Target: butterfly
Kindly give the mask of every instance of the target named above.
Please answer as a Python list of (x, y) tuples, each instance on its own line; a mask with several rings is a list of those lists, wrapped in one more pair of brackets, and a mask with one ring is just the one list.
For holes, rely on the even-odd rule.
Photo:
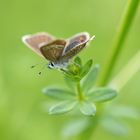
[(90, 37), (89, 33), (85, 32), (80, 33), (75, 35), (70, 38), (66, 39), (55, 39), (57, 38), (45, 32), (41, 32), (31, 35), (26, 35), (22, 37), (22, 40), (25, 44), (39, 55), (43, 57), (49, 61), (48, 67), (51, 68), (56, 68), (60, 69), (66, 67), (67, 67), (68, 64), (70, 59), (71, 59), (76, 55), (84, 48), (86, 47), (87, 43), (91, 40), (95, 38), (95, 36)]

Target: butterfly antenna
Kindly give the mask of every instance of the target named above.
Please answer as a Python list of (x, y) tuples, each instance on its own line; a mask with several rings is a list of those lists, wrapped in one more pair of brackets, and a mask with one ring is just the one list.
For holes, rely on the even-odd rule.
[(32, 65), (31, 68), (35, 68), (36, 66), (37, 65)]
[(43, 73), (41, 71), (37, 74), (41, 75)]
[(31, 66), (31, 68), (35, 68), (35, 67), (44, 63), (46, 62), (40, 62), (42, 63), (38, 63), (36, 64)]
[(43, 71), (44, 69), (45, 71), (46, 64), (44, 65), (43, 66), (41, 69), (38, 73), (38, 75), (41, 75)]

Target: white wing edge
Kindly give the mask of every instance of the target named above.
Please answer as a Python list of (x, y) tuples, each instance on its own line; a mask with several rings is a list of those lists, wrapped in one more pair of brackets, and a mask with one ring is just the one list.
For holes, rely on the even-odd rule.
[(26, 40), (29, 38), (30, 38), (34, 35), (28, 34), (30, 35), (24, 35), (22, 38), (22, 42), (28, 47), (32, 50), (39, 55), (44, 58), (45, 57), (41, 54), (42, 53), (34, 50), (36, 49), (33, 49), (31, 45), (28, 44)]
[(84, 42), (80, 43), (81, 44), (82, 44), (94, 39), (95, 37), (95, 35), (94, 35), (90, 37), (90, 34), (87, 32), (82, 32), (80, 33), (79, 33), (75, 35), (70, 38), (66, 39), (67, 42), (66, 47), (69, 43), (69, 40), (83, 34), (88, 37), (87, 38)]
[(30, 35), (24, 35), (22, 38), (22, 42), (28, 46), (29, 45), (26, 41), (26, 39), (30, 38), (32, 36)]
[[(87, 32), (82, 32), (80, 33), (79, 33), (75, 35), (70, 38), (66, 39), (67, 44), (65, 45), (68, 46), (69, 42), (70, 39), (73, 38), (74, 38), (80, 35), (85, 34), (83, 35), (87, 36), (87, 39), (83, 42), (78, 45), (85, 43), (94, 39), (95, 39), (95, 35), (94, 35), (90, 37), (90, 34)], [(63, 56), (65, 51), (67, 47), (65, 47), (63, 51), (62, 56)]]

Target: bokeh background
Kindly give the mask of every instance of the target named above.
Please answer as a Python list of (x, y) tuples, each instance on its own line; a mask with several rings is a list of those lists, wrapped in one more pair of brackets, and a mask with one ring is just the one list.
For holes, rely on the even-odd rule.
[[(87, 31), (91, 34), (96, 36), (96, 40), (91, 43), (89, 47), (80, 53), (81, 58), (84, 61), (90, 58), (94, 59), (94, 63), (98, 63), (102, 66), (112, 43), (113, 37), (116, 31), (123, 12), (127, 2), (127, 0), (109, 0), (105, 1), (101, 0), (0, 0), (0, 140), (7, 140), (62, 140), (60, 132), (64, 122), (66, 122), (68, 117), (62, 116), (49, 116), (42, 108), (43, 103), (49, 101), (47, 97), (42, 94), (41, 89), (50, 85), (65, 86), (63, 77), (59, 72), (46, 69), (41, 76), (38, 76), (38, 69), (30, 69), (30, 66), (42, 61), (42, 59), (29, 49), (21, 42), (21, 37), (24, 35), (44, 31), (48, 32), (60, 38), (67, 38), (79, 32)], [(138, 10), (126, 40), (118, 62), (115, 68), (114, 75), (121, 70), (121, 69), (140, 48), (140, 7)], [(139, 89), (140, 81), (140, 71), (134, 75), (134, 76), (121, 91), (118, 98), (118, 104), (123, 104), (134, 107), (138, 109), (140, 108), (140, 87)], [(135, 121), (133, 120), (127, 120), (128, 123), (134, 131), (125, 137), (118, 137), (111, 135), (100, 128), (97, 128), (94, 134), (95, 139), (129, 140), (134, 139), (139, 139), (140, 120)]]

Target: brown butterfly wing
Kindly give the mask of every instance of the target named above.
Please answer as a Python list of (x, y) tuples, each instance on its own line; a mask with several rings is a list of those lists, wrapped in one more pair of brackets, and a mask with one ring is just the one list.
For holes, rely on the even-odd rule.
[(86, 32), (78, 34), (67, 40), (67, 43), (65, 47), (62, 55), (62, 59), (69, 59), (76, 55), (77, 54), (86, 46), (87, 42), (91, 40), (90, 35)]
[(53, 41), (54, 39), (55, 41), (55, 37), (54, 37), (51, 35), (47, 33), (43, 32), (39, 33), (33, 35), (29, 35), (23, 36), (22, 41), (30, 48), (34, 51), (41, 56), (43, 56), (40, 50), (40, 48), (44, 43), (45, 45)]
[(60, 60), (62, 55), (63, 50), (66, 44), (66, 41), (64, 40), (56, 40), (48, 44), (41, 47), (40, 46), (40, 50), (44, 57), (49, 60), (55, 62)]

